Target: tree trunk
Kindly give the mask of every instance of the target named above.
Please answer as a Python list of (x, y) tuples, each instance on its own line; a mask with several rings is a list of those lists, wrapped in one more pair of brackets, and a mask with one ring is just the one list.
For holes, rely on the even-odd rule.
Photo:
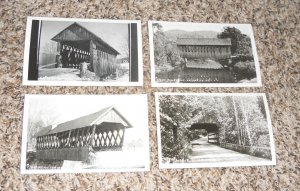
[(246, 108), (244, 106), (244, 102), (242, 99), (241, 103), (242, 107), (242, 112), (244, 116), (244, 120), (245, 126), (247, 132), (247, 136), (249, 140), (249, 144), (250, 146), (252, 145), (252, 141), (250, 135), (249, 125), (248, 116), (248, 112), (246, 112)]
[(238, 143), (241, 144), (241, 137), (239, 123), (237, 109), (235, 104), (235, 100), (233, 95), (232, 98), (233, 104), (235, 115), (236, 125), (238, 132)]

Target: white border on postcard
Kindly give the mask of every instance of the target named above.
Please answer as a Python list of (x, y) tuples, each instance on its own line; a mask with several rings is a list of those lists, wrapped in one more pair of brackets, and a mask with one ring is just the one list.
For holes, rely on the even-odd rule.
[[(132, 95), (128, 94), (112, 95), (61, 95), (55, 94), (57, 95), (35, 94), (26, 94), (24, 98), (24, 106), (22, 136), (21, 154), (20, 169), (21, 174), (38, 174), (61, 173), (94, 173), (117, 172), (139, 172), (150, 171), (150, 151), (149, 130), (148, 106), (148, 98), (147, 94), (140, 94)], [(143, 135), (145, 143), (145, 149), (147, 149), (145, 152), (144, 160), (145, 167), (141, 168), (118, 168), (96, 169), (38, 169), (30, 170), (26, 169), (26, 157), (27, 147), (26, 149), (27, 141), (28, 121), (29, 113), (28, 115), (30, 105), (29, 104), (31, 98), (46, 97), (56, 97), (58, 98), (62, 96), (67, 97), (77, 97), (75, 98), (84, 97), (109, 97), (109, 96), (122, 98), (120, 97), (125, 96), (138, 96), (142, 98), (145, 105), (145, 118), (146, 118), (145, 123), (145, 131), (144, 129), (145, 134)]]
[[(47, 17), (36, 17), (29, 16), (27, 19), (25, 39), (24, 57), (23, 66), (23, 85), (27, 85), (32, 86), (36, 85), (47, 86), (143, 86), (143, 68), (142, 45), (141, 22), (140, 20), (120, 20), (98, 19), (93, 19), (71, 18)], [(29, 57), (30, 49), (31, 32), (32, 20), (51, 21), (70, 21), (79, 22), (112, 23), (125, 23), (129, 24), (133, 23), (137, 25), (138, 57), (138, 76), (139, 82), (101, 82), (89, 81), (48, 81), (28, 80)]]
[[(184, 22), (180, 22), (158, 21), (148, 21), (149, 44), (150, 54), (151, 76), (151, 85), (154, 87), (261, 87), (262, 85), (260, 68), (258, 58), (257, 50), (254, 37), (253, 30), (251, 24), (240, 24), (218, 23), (200, 23)], [(253, 54), (255, 65), (257, 82), (255, 83), (163, 83), (155, 82), (155, 71), (154, 54), (153, 33), (153, 23), (167, 23), (178, 24), (179, 28), (181, 27), (179, 26), (192, 25), (199, 25), (200, 28), (202, 24), (203, 25), (211, 25), (211, 27), (218, 25), (230, 26), (234, 26), (238, 27), (241, 26), (245, 26), (249, 28), (251, 43)]]
[[(276, 157), (274, 140), (271, 120), (270, 113), (267, 100), (266, 95), (265, 93), (185, 93), (155, 92), (155, 104), (157, 128), (158, 153), (159, 168), (161, 169), (180, 168), (198, 168), (221, 167), (225, 167), (248, 166), (255, 166), (272, 165), (276, 165)], [(272, 158), (273, 159), (269, 161), (253, 162), (242, 162), (238, 163), (234, 162), (207, 163), (185, 163), (163, 164), (162, 160), (161, 139), (160, 124), (159, 99), (160, 94), (161, 95), (184, 95), (207, 96), (258, 96), (262, 96), (264, 101), (264, 104), (266, 112), (268, 127), (270, 139), (270, 146)]]

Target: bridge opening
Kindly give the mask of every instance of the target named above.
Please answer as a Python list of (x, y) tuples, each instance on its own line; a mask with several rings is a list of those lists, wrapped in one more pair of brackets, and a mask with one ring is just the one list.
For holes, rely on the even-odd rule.
[[(219, 145), (219, 128), (216, 124), (212, 123), (194, 123), (196, 124), (192, 124), (188, 129), (191, 131), (193, 131), (192, 139), (194, 140), (207, 139), (207, 142), (210, 143)], [(195, 141), (191, 144), (197, 144), (197, 141)]]

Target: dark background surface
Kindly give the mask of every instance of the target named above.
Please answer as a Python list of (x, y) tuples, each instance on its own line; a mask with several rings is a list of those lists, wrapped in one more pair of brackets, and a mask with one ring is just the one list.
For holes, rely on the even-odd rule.
[[(299, 134), (299, 71), (299, 6), (299, 1), (262, 1), (258, 0), (243, 2), (231, 0), (224, 2), (216, 0), (205, 1), (181, 0), (149, 1), (140, 0), (94, 1), (8, 1), (0, 1), (1, 12), (0, 27), (0, 134), (0, 190), (299, 190), (299, 150), (300, 144), (298, 140)], [(35, 175), (20, 175), (20, 156), (24, 94), (36, 94), (122, 94), (147, 93), (149, 97), (149, 116), (151, 163), (151, 172), (121, 173), (63, 174)], [(190, 169), (179, 169), (159, 170), (158, 165), (156, 128), (154, 98), (153, 91), (186, 92), (262, 92), (267, 94), (270, 109), (275, 141), (277, 166), (218, 168)], [(26, 16), (37, 16), (112, 19), (142, 19), (144, 87), (72, 87), (22, 86), (23, 57)], [(251, 23), (254, 31), (262, 76), (263, 86), (254, 88), (152, 88), (150, 84), (150, 68), (147, 20), (185, 21), (192, 22)]]

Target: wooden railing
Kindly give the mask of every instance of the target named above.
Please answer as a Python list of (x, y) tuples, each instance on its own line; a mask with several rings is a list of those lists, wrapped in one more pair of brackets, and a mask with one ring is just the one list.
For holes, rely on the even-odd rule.
[(242, 153), (248, 154), (250, 155), (259, 157), (264, 158), (271, 159), (272, 157), (271, 151), (270, 147), (266, 147), (252, 146), (241, 145), (229, 143), (224, 143), (224, 142), (220, 144), (221, 147), (232, 150)]
[(208, 143), (217, 144), (219, 144), (219, 137), (218, 133), (208, 133)]

